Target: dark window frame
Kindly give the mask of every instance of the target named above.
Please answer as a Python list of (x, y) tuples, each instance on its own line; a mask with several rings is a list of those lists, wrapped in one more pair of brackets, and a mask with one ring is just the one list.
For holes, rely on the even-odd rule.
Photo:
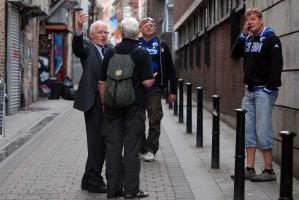
[(184, 54), (183, 58), (184, 62), (183, 64), (185, 69), (187, 70), (188, 69), (187, 65), (188, 67), (188, 49), (186, 45), (184, 48)]
[(210, 54), (211, 50), (210, 45), (210, 40), (209, 31), (208, 33), (207, 29), (205, 29), (204, 38), (205, 54), (204, 59), (204, 63), (209, 66), (210, 64)]
[(197, 38), (195, 43), (196, 49), (195, 59), (197, 67), (201, 67), (201, 43), (200, 38)]
[(194, 55), (193, 42), (190, 42), (188, 46), (189, 46), (189, 68), (193, 69), (193, 65), (194, 61), (193, 58), (194, 60)]

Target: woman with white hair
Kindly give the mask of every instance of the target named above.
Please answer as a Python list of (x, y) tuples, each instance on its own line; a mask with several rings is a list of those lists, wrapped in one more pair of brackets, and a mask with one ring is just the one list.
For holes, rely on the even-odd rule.
[[(122, 196), (126, 199), (141, 198), (147, 197), (148, 194), (140, 190), (139, 185), (140, 184), (139, 177), (140, 169), (139, 152), (141, 141), (141, 137), (145, 130), (145, 88), (151, 87), (154, 82), (152, 71), (150, 64), (150, 56), (148, 52), (138, 47), (138, 42), (139, 26), (138, 21), (134, 18), (130, 17), (124, 19), (121, 24), (122, 32), (122, 42), (116, 45), (114, 49), (109, 50), (105, 55), (102, 67), (99, 85), (102, 99), (104, 99), (104, 134), (106, 146), (106, 176), (108, 188), (107, 198), (114, 198)], [(121, 63), (118, 69), (116, 65), (116, 76), (126, 72), (122, 69), (127, 62), (120, 60), (124, 57), (132, 63), (133, 69), (132, 79), (131, 83), (133, 87), (133, 99), (131, 104), (121, 107), (117, 107), (111, 102), (105, 99), (105, 91), (107, 94), (111, 91), (105, 90), (111, 88), (109, 84), (111, 79), (107, 81), (107, 69), (111, 70), (116, 64), (111, 64), (111, 60), (119, 59), (117, 63)], [(113, 102), (119, 101), (118, 97), (114, 96)], [(123, 148), (125, 154), (122, 156)]]

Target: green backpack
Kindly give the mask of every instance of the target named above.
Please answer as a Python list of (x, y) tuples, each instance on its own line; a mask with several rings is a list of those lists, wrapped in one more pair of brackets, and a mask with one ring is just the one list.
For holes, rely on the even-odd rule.
[(117, 53), (116, 49), (114, 47), (114, 56), (110, 59), (107, 70), (107, 79), (105, 84), (105, 88), (104, 99), (105, 104), (112, 108), (120, 108), (127, 107), (131, 105), (135, 102), (135, 95), (134, 88), (132, 80), (134, 68), (135, 65), (131, 58), (131, 54), (121, 54)]

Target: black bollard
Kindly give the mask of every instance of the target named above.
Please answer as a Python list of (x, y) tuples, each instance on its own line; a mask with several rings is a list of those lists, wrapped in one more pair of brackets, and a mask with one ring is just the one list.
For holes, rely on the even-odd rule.
[(296, 135), (296, 133), (287, 131), (281, 131), (280, 134), (282, 138), (282, 145), (281, 164), (281, 168), (280, 189), (280, 195), (279, 200), (293, 200), (293, 140)]
[(167, 85), (165, 88), (165, 103), (168, 103), (169, 94), (169, 90)]
[[(173, 102), (169, 102), (168, 105), (169, 103), (169, 109), (171, 110), (173, 107)], [(169, 95), (170, 95), (170, 94), (169, 93)]]
[(166, 87), (163, 87), (161, 90), (161, 95), (162, 99), (165, 99), (165, 93)]
[(178, 115), (179, 119), (179, 123), (183, 123), (184, 119), (183, 121), (183, 101), (184, 103), (183, 94), (183, 88), (184, 80), (183, 79), (179, 79), (179, 117)]
[(215, 169), (219, 169), (219, 137), (220, 133), (219, 131), (220, 115), (219, 102), (220, 98), (218, 95), (214, 95), (212, 96), (213, 100), (213, 117), (212, 136), (212, 161), (211, 168)]
[(186, 128), (186, 132), (188, 133), (192, 133), (192, 83), (188, 83), (190, 82), (186, 83), (187, 89), (187, 104), (186, 111), (187, 115)]
[(173, 102), (169, 102), (169, 109), (171, 110), (173, 107)]
[(197, 120), (196, 143), (196, 147), (203, 147), (203, 88), (201, 87), (197, 87)]
[[(167, 101), (169, 105), (169, 109), (172, 109), (173, 107), (173, 102), (169, 102), (167, 98)], [(169, 85), (168, 90), (169, 92), (168, 97), (168, 99), (171, 94), (170, 91), (171, 91), (170, 88), (170, 80), (169, 82), (168, 86)]]
[(235, 170), (234, 175), (235, 173), (234, 184), (234, 200), (244, 200), (244, 190), (245, 192), (244, 176), (245, 170), (244, 172), (245, 164), (245, 114), (247, 111), (243, 109), (236, 109), (237, 117), (236, 141), (235, 152)]
[(178, 103), (176, 99), (174, 102), (173, 108), (174, 114), (174, 116), (176, 116), (178, 115)]

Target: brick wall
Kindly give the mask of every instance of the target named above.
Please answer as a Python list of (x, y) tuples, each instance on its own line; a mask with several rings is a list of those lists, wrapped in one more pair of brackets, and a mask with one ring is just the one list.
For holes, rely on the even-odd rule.
[[(244, 94), (243, 73), (243, 60), (241, 59), (235, 60), (230, 58), (230, 27), (229, 20), (226, 21), (209, 31), (210, 45), (210, 65), (205, 65), (204, 60), (205, 48), (204, 43), (205, 37), (202, 36), (193, 42), (193, 56), (189, 56), (191, 45), (187, 45), (188, 53), (188, 60), (193, 57), (193, 63), (187, 62), (187, 65), (182, 64), (182, 66), (178, 66), (179, 70), (179, 77), (187, 81), (191, 81), (193, 84), (193, 93), (195, 98), (196, 87), (201, 85), (204, 89), (204, 93), (205, 107), (210, 110), (212, 109), (211, 104), (211, 95), (217, 94), (221, 96), (221, 101), (220, 99), (221, 107), (222, 119), (232, 126), (235, 126), (235, 109), (240, 108), (242, 99)], [(200, 42), (200, 66), (195, 65), (198, 54), (195, 47), (197, 42)]]
[(5, 75), (5, 50), (6, 52), (5, 45), (5, 41), (6, 43), (5, 36), (5, 1), (0, 1), (0, 78), (6, 78), (4, 77)]
[(175, 1), (174, 11), (173, 16), (174, 14), (174, 25), (184, 13), (195, 0), (175, 0), (174, 3)]

